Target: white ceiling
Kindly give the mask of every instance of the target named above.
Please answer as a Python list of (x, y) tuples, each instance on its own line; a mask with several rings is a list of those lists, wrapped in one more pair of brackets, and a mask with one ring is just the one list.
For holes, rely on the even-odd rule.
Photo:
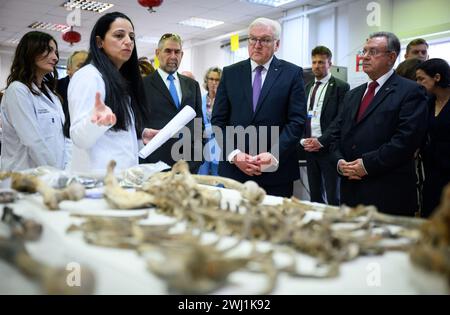
[[(103, 13), (118, 11), (125, 13), (133, 21), (137, 37), (143, 36), (158, 37), (165, 33), (170, 32), (179, 34), (186, 43), (193, 44), (228, 33), (246, 28), (254, 18), (262, 16), (273, 18), (280, 18), (286, 10), (304, 5), (319, 6), (329, 3), (334, 0), (298, 0), (284, 6), (276, 8), (261, 5), (251, 4), (242, 0), (164, 0), (161, 6), (155, 8), (156, 13), (150, 13), (135, 0), (104, 0), (115, 5)], [(0, 0), (0, 45), (3, 51), (13, 51), (15, 44), (8, 42), (13, 39), (19, 39), (27, 32), (31, 30), (28, 25), (37, 21), (66, 24), (66, 17), (70, 12), (62, 6), (65, 0)], [(82, 41), (71, 47), (61, 39), (61, 33), (54, 31), (47, 31), (57, 39), (61, 57), (67, 56), (72, 50), (88, 49), (88, 41), (90, 32), (100, 14), (81, 10), (81, 26), (74, 29), (82, 34)], [(224, 24), (206, 30), (177, 24), (177, 23), (191, 17), (198, 17), (224, 21)], [(139, 55), (153, 55), (156, 44), (145, 43), (138, 41), (137, 45)]]

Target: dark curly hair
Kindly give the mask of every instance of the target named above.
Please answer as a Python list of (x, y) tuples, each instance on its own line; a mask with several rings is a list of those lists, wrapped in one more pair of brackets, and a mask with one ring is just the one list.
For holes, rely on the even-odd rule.
[(438, 58), (432, 58), (420, 64), (417, 68), (417, 70), (421, 70), (425, 72), (428, 76), (433, 77), (437, 74), (440, 74), (440, 80), (435, 84), (440, 87), (445, 88), (450, 87), (450, 68), (449, 64), (445, 60)]
[[(32, 31), (25, 34), (21, 39), (16, 49), (11, 68), (10, 74), (7, 79), (7, 88), (13, 81), (18, 81), (26, 85), (34, 95), (39, 95), (40, 91), (34, 90), (31, 83), (36, 83), (36, 73), (37, 69), (35, 59), (45, 53), (48, 55), (51, 51), (50, 42), (53, 41), (58, 48), (57, 43), (52, 36), (46, 33), (38, 31)], [(56, 94), (56, 85), (58, 76), (56, 66), (52, 73), (45, 75), (43, 83)], [(56, 49), (56, 54), (59, 60), (58, 49)]]

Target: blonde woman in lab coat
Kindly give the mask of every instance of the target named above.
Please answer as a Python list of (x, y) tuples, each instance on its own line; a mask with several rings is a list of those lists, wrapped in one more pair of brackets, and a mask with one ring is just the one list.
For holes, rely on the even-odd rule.
[(33, 31), (24, 35), (17, 46), (10, 73), (7, 80), (7, 87), (1, 103), (1, 118), (3, 130), (1, 160), (1, 171), (14, 171), (43, 166), (51, 166), (60, 169), (64, 169), (68, 161), (67, 146), (63, 132), (64, 116), (60, 99), (55, 93), (55, 88), (57, 77), (56, 65), (59, 59), (57, 42), (51, 35), (37, 31)]

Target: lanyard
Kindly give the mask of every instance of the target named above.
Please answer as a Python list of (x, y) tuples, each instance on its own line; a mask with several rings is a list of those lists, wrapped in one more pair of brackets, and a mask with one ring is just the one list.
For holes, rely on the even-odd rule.
[[(330, 81), (329, 79), (326, 84), (323, 85), (321, 90), (317, 99), (317, 102), (315, 103), (320, 104), (318, 103), (322, 100), (323, 103), (323, 97), (324, 97), (323, 93), (326, 89)], [(312, 104), (312, 110), (314, 110), (315, 106), (315, 104)], [(311, 104), (310, 105), (311, 107)]]

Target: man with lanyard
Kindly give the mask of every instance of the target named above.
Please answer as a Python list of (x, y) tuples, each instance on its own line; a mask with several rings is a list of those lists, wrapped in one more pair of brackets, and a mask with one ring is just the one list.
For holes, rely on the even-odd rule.
[(312, 70), (316, 79), (306, 86), (306, 92), (308, 96), (308, 117), (305, 132), (305, 137), (300, 141), (306, 152), (308, 181), (310, 190), (311, 202), (327, 203), (333, 205), (339, 205), (339, 186), (340, 182), (336, 167), (329, 150), (330, 144), (320, 144), (320, 138), (325, 131), (341, 111), (341, 104), (346, 92), (350, 89), (348, 84), (332, 76), (330, 72), (332, 53), (327, 47), (321, 46), (317, 46), (312, 51)]

